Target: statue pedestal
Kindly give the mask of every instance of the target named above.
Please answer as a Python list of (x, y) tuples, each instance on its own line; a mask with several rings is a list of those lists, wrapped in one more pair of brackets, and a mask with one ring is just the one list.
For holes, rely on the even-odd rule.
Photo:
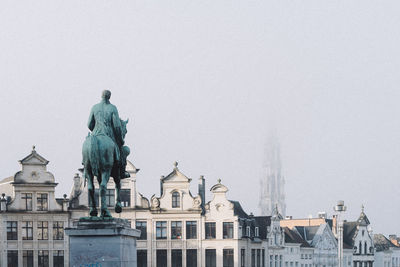
[(88, 217), (86, 218), (81, 218), (78, 223), (77, 228), (66, 228), (65, 231), (69, 238), (69, 257), (70, 267), (126, 267), (137, 266), (136, 249), (136, 240), (140, 235), (140, 231), (131, 228), (127, 220), (113, 218), (107, 219), (103, 219), (96, 217)]

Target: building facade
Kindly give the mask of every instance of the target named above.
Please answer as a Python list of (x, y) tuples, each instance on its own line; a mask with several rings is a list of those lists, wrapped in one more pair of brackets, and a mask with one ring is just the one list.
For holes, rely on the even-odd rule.
[(52, 266), (57, 267), (68, 266), (68, 247), (68, 240), (64, 234), (64, 228), (69, 226), (68, 199), (55, 199), (55, 187), (57, 186), (53, 174), (47, 171), (47, 167), (48, 161), (40, 155), (33, 149), (31, 154), (20, 161), (22, 169), (13, 176), (5, 179), (0, 182), (0, 192), (2, 192), (0, 215), (0, 258), (1, 266), (24, 266), (28, 267), (45, 266)]
[[(132, 177), (122, 180), (121, 198), (123, 213), (115, 213), (115, 187), (111, 178), (107, 188), (106, 201), (113, 216), (129, 220), (132, 227), (141, 230), (141, 235), (137, 243), (138, 267), (320, 267), (337, 266), (336, 218), (328, 219), (325, 213), (314, 219), (284, 219), (279, 210), (279, 205), (275, 205), (270, 216), (255, 216), (244, 211), (238, 201), (229, 200), (227, 187), (219, 181), (210, 188), (211, 200), (206, 200), (206, 186), (204, 177), (200, 176), (197, 182), (198, 190), (195, 194), (189, 190), (192, 180), (180, 171), (176, 162), (170, 174), (160, 178), (160, 193), (148, 199), (138, 192), (136, 178), (139, 170), (129, 161), (126, 169)], [(87, 216), (90, 204), (88, 195), (87, 184), (80, 173), (75, 175), (70, 195), (60, 199), (55, 198), (56, 181), (53, 175), (47, 171), (48, 161), (33, 150), (29, 155), (20, 161), (22, 169), (13, 176), (0, 181), (0, 266), (46, 267), (68, 267), (68, 239), (64, 234), (64, 228), (74, 226), (81, 217)], [(344, 266), (353, 267), (400, 267), (400, 249), (397, 238), (393, 238), (392, 242), (379, 237), (374, 245), (369, 227), (370, 223), (363, 209), (357, 221), (344, 223)], [(99, 205), (99, 193), (96, 189), (96, 204)]]

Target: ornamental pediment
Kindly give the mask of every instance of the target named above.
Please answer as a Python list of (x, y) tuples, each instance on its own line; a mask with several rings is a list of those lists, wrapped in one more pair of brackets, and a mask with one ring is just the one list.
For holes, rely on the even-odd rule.
[(179, 170), (177, 167), (178, 163), (176, 161), (174, 164), (174, 170), (169, 174), (161, 179), (163, 183), (177, 183), (184, 182), (188, 183), (192, 180), (189, 178), (181, 172)]
[(30, 154), (21, 160), (19, 162), (23, 165), (46, 165), (50, 162), (40, 155), (35, 151), (35, 147), (33, 147), (31, 154)]

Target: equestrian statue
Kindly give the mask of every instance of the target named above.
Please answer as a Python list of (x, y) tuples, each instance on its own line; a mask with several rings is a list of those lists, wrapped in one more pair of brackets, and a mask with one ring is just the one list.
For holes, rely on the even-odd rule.
[(100, 188), (101, 208), (101, 212), (100, 216), (103, 218), (112, 217), (107, 207), (106, 199), (107, 185), (111, 175), (115, 183), (116, 193), (116, 199), (115, 212), (120, 213), (122, 209), (120, 198), (121, 180), (131, 176), (126, 171), (126, 159), (130, 152), (130, 148), (124, 145), (124, 139), (127, 132), (126, 127), (128, 120), (124, 121), (119, 118), (117, 107), (110, 103), (111, 92), (107, 90), (103, 90), (101, 102), (93, 106), (90, 112), (88, 126), (90, 131), (83, 144), (82, 152), (84, 169), (84, 176), (88, 183), (88, 187), (90, 202), (90, 216), (98, 216), (95, 198), (95, 194), (94, 177), (96, 177)]

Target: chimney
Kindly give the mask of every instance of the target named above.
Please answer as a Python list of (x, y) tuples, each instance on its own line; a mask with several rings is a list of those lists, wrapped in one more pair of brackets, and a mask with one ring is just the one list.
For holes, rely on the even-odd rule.
[(333, 215), (332, 222), (332, 231), (335, 236), (337, 236), (337, 215)]
[(67, 198), (67, 194), (64, 194), (63, 197), (63, 203), (62, 207), (63, 211), (67, 211), (68, 209), (68, 202), (69, 202)]
[(198, 194), (201, 198), (202, 203), (201, 204), (202, 209), (204, 210), (205, 200), (205, 180), (203, 175), (201, 175), (199, 179), (198, 190)]
[(161, 176), (160, 181), (160, 198), (163, 194), (163, 180), (165, 177), (166, 176)]
[(7, 200), (4, 193), (2, 193), (2, 196), (0, 200), (1, 204), (0, 202), (0, 208), (1, 212), (5, 212), (7, 209)]
[(74, 183), (74, 194), (75, 196), (79, 193), (81, 185), (81, 179), (78, 173), (76, 173), (73, 179)]

